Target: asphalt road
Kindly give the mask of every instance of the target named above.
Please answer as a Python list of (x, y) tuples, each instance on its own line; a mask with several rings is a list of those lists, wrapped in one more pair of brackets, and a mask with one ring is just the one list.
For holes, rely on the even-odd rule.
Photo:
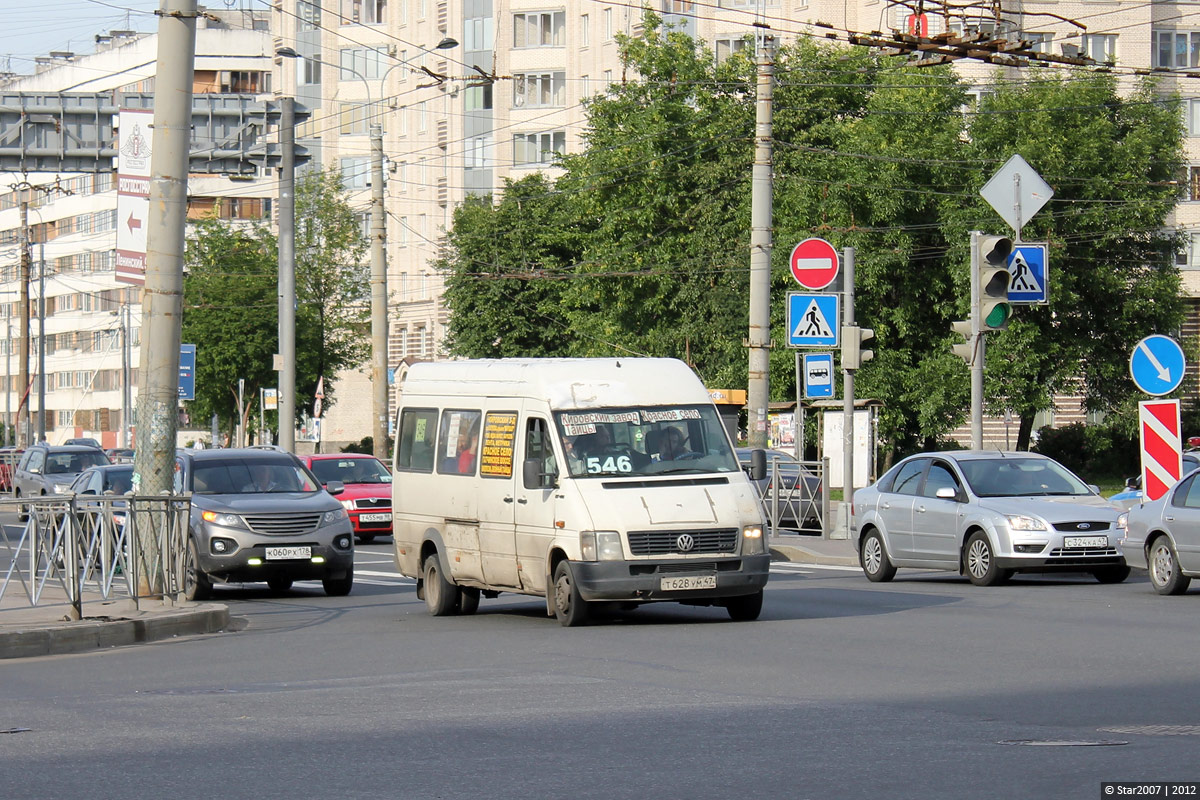
[(355, 590), (348, 598), (325, 598), (318, 584), (300, 584), (283, 598), (257, 587), (219, 588), (217, 597), (247, 622), (240, 632), (4, 664), (0, 682), (4, 702), (0, 756), (2, 797), (531, 798), (1098, 798), (1103, 780), (1200, 780), (1195, 755), (1200, 726), (1196, 638), (1200, 591), (1178, 598), (1159, 598), (1141, 576), (1107, 587), (1083, 577), (1017, 577), (1010, 585), (985, 589), (944, 574), (903, 571), (892, 584), (870, 584), (855, 570), (778, 565), (769, 585), (763, 617), (755, 623), (731, 623), (724, 610), (651, 605), (580, 629), (564, 629), (545, 615), (542, 600), (507, 595), (483, 601), (477, 616), (429, 618), (409, 582), (394, 574), (388, 539), (358, 549)]

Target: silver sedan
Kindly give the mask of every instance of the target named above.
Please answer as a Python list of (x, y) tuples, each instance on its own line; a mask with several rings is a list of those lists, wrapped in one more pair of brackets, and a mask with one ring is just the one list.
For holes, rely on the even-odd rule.
[(862, 568), (870, 581), (890, 581), (898, 567), (942, 569), (965, 574), (976, 586), (1004, 583), (1016, 572), (1084, 571), (1103, 583), (1122, 582), (1130, 572), (1117, 543), (1124, 521), (1122, 512), (1060, 464), (1040, 454), (991, 451), (952, 451), (913, 455), (897, 464), (874, 484), (853, 494), (853, 521)]
[(1192, 577), (1200, 577), (1200, 473), (1199, 469), (1188, 474), (1162, 497), (1136, 506), (1129, 511), (1126, 534), (1122, 546), (1129, 564), (1140, 569), (1147, 569), (1151, 584), (1160, 595), (1176, 595), (1186, 591)]

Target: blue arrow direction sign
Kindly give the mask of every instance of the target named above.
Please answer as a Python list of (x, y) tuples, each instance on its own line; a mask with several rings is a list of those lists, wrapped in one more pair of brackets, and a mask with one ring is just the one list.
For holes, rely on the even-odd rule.
[(195, 400), (195, 392), (196, 344), (180, 344), (180, 352), (178, 394), (178, 400)]
[(787, 316), (788, 345), (795, 347), (835, 347), (839, 346), (840, 324), (840, 296), (832, 293), (788, 293)]
[(833, 377), (833, 353), (815, 353), (803, 355), (803, 387), (805, 399), (829, 398), (833, 397), (834, 382)]
[(1044, 243), (1021, 243), (1015, 245), (1008, 261), (1008, 268), (1012, 277), (1008, 294), (1009, 303), (1020, 304), (1048, 304), (1047, 260), (1048, 246)]
[(1151, 335), (1140, 341), (1133, 350), (1130, 360), (1130, 371), (1132, 379), (1140, 390), (1150, 395), (1159, 396), (1168, 394), (1178, 388), (1184, 376), (1187, 364), (1180, 344), (1170, 337), (1162, 335)]

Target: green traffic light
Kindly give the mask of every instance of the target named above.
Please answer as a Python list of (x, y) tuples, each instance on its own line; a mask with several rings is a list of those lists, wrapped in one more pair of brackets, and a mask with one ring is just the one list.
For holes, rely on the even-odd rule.
[(1004, 303), (997, 303), (990, 311), (987, 315), (984, 321), (984, 325), (989, 328), (1001, 328), (1011, 316), (1011, 305)]

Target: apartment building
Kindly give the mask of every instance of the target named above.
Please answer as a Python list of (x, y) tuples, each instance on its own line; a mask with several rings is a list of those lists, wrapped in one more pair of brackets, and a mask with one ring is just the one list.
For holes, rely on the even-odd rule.
[[(112, 172), (91, 174), (7, 174), (0, 177), (0, 303), (9, 330), (3, 339), (2, 410), (6, 422), (19, 420), (18, 409), (30, 408), (33, 432), (24, 441), (36, 439), (39, 381), (44, 379), (46, 439), (52, 443), (79, 436), (94, 437), (108, 448), (128, 442), (140, 364), (141, 287), (118, 281), (116, 268), (117, 191)], [(98, 36), (92, 54), (55, 53), (39, 60), (34, 75), (10, 75), (1, 88), (8, 92), (151, 92), (155, 81), (158, 35), (114, 31)], [(269, 12), (212, 10), (198, 20), (194, 92), (270, 93), (273, 67)], [(269, 216), (277, 189), (274, 179), (245, 182), (212, 175), (192, 175), (189, 179), (189, 216), (198, 216), (215, 210), (223, 218), (249, 220)], [(28, 239), (31, 243), (31, 385), (20, 385), (19, 354), (23, 323), (19, 299), (21, 203), (28, 204)], [(40, 285), (44, 284), (45, 376), (38, 375)]]

